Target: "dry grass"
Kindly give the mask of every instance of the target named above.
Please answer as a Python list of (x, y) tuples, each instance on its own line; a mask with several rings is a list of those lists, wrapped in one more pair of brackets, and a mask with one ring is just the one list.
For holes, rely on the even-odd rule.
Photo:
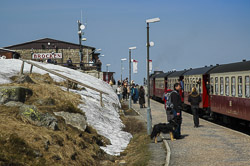
[(151, 153), (149, 150), (148, 145), (149, 145), (151, 141), (148, 135), (147, 136), (146, 126), (145, 122), (143, 122), (134, 117), (124, 116), (126, 117), (121, 117), (122, 120), (125, 126), (124, 130), (131, 133), (133, 136), (132, 141), (131, 139), (130, 143), (126, 149), (122, 154), (121, 152), (121, 158), (120, 156), (119, 160), (125, 160), (127, 164), (128, 165), (143, 166), (148, 165), (151, 155)]
[[(44, 127), (40, 127), (24, 122), (20, 117), (18, 108), (0, 105), (0, 165), (74, 165), (78, 166), (83, 165), (100, 165), (100, 161), (105, 159), (107, 156), (100, 147), (110, 143), (107, 139), (97, 134), (97, 133), (93, 128), (89, 127), (87, 128), (86, 132), (82, 132), (75, 128), (69, 125), (66, 125), (64, 120), (60, 117), (57, 117), (58, 121), (59, 131), (53, 131)], [(80, 102), (80, 96), (72, 93), (63, 91), (60, 87), (56, 86), (57, 84), (47, 75), (32, 74), (31, 77), (36, 84), (18, 84), (18, 86), (21, 86), (29, 88), (33, 90), (33, 94), (24, 104), (29, 104), (36, 105), (39, 111), (51, 113), (58, 111), (64, 111), (78, 113), (82, 112), (76, 107)], [(40, 100), (47, 102), (52, 100), (52, 104), (42, 105), (36, 101)], [(9, 84), (5, 86), (17, 85), (17, 84)]]

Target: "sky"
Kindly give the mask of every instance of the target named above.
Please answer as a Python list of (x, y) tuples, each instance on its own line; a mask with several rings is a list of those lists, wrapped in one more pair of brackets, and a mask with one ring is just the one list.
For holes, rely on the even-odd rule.
[[(179, 70), (201, 67), (207, 65), (212, 65), (229, 63), (242, 61), (243, 59), (250, 60), (250, 0), (142, 0), (67, 0), (45, 0), (41, 1), (33, 0), (0, 0), (0, 47), (3, 47), (48, 37), (69, 42), (78, 43), (78, 33), (77, 20), (81, 20), (81, 12), (82, 14), (82, 22), (86, 24), (84, 35), (88, 40), (82, 44), (103, 49), (100, 53), (106, 55), (100, 58), (103, 63), (102, 69), (106, 71), (106, 64), (111, 64), (108, 71), (115, 72), (115, 80), (121, 79), (121, 59), (129, 56), (129, 47), (136, 46), (137, 50), (132, 50), (132, 59), (138, 60), (138, 74), (132, 74), (132, 80), (139, 84), (143, 84), (143, 78), (146, 77), (146, 20), (151, 18), (160, 17), (160, 22), (150, 24), (150, 40), (156, 44), (150, 48), (150, 58), (153, 62), (153, 70), (160, 70), (166, 72), (174, 69)], [(124, 61), (124, 65), (123, 78), (128, 77), (128, 61)]]

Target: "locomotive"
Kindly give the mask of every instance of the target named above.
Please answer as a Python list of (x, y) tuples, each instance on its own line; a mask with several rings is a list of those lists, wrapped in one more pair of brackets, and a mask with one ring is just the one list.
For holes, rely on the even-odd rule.
[(165, 92), (169, 89), (173, 89), (173, 85), (178, 82), (182, 85), (182, 90), (179, 92), (183, 102), (183, 110), (190, 110), (190, 104), (188, 101), (188, 96), (191, 91), (192, 87), (195, 87), (202, 98), (202, 101), (199, 106), (200, 110), (200, 114), (205, 117), (214, 119), (222, 121), (227, 124), (242, 123), (246, 124), (248, 127), (250, 124), (250, 61), (243, 60), (242, 62), (238, 62), (234, 63), (211, 66), (207, 66), (193, 69), (192, 68), (179, 71), (173, 71), (164, 73), (156, 74), (152, 74), (150, 77), (150, 96), (154, 99), (161, 99)]

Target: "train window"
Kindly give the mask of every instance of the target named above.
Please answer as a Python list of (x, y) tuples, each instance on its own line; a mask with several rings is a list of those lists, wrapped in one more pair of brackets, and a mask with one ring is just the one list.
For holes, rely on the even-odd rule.
[(245, 79), (245, 97), (249, 98), (250, 96), (250, 81), (249, 76), (246, 76)]
[(236, 83), (235, 77), (231, 77), (231, 95), (234, 96), (236, 95), (236, 87), (235, 83)]
[(224, 78), (222, 77), (220, 77), (220, 95), (224, 95)]
[(210, 82), (210, 94), (213, 94), (213, 88), (214, 86), (213, 77), (211, 77)]
[(238, 97), (242, 97), (242, 78), (240, 75), (238, 78)]
[(226, 77), (225, 80), (225, 95), (228, 96), (229, 96), (229, 77)]
[(218, 77), (215, 77), (215, 94), (218, 95)]

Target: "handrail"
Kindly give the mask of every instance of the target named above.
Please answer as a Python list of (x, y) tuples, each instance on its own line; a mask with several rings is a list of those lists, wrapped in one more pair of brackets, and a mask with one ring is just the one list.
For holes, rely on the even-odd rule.
[(31, 72), (32, 74), (32, 70), (33, 66), (37, 66), (36, 67), (46, 71), (50, 73), (58, 76), (67, 80), (69, 84), (69, 82), (71, 82), (75, 83), (87, 88), (91, 89), (100, 93), (100, 99), (101, 105), (103, 105), (102, 102), (102, 94), (104, 94), (109, 95), (109, 94), (100, 90), (85, 84), (76, 80), (70, 78), (61, 74), (51, 70), (43, 67), (39, 65), (29, 61), (23, 59), (19, 59), (23, 61), (21, 68), (20, 74), (23, 74), (24, 62), (29, 63), (27, 64), (31, 64), (30, 74)]

